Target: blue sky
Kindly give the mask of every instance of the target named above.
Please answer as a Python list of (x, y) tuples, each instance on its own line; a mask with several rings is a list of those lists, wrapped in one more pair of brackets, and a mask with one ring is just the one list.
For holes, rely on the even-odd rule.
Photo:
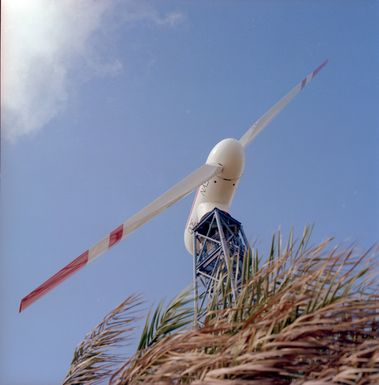
[(89, 330), (109, 311), (131, 293), (141, 293), (149, 305), (163, 298), (170, 298), (192, 281), (192, 260), (184, 249), (183, 232), (192, 201), (192, 194), (144, 226), (120, 244), (19, 315), (18, 300), (149, 202), (204, 162), (213, 145), (225, 137), (240, 137), (249, 126), (295, 84), (328, 57), (329, 63), (318, 76), (257, 138), (247, 151), (245, 172), (232, 206), (231, 214), (243, 223), (247, 237), (263, 251), (267, 250), (271, 234), (280, 227), (287, 233), (292, 225), (299, 236), (305, 224), (315, 224), (313, 243), (332, 235), (342, 244), (358, 243), (360, 249), (366, 249), (376, 241), (379, 228), (378, 81), (378, 1), (321, 1), (121, 2), (63, 1), (55, 3), (39, 0), (31, 3), (7, 0), (3, 6), (2, 131), (2, 176), (1, 341), (0, 382), (9, 385), (46, 385), (60, 383), (66, 373), (75, 347)]

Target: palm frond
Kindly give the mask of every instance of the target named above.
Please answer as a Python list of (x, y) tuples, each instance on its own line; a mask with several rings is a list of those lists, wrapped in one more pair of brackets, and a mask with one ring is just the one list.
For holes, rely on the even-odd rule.
[(180, 293), (169, 303), (166, 309), (163, 308), (163, 302), (159, 303), (154, 312), (148, 314), (146, 321), (140, 340), (137, 350), (139, 351), (147, 348), (169, 334), (193, 323), (194, 311), (193, 304), (192, 289), (186, 289)]
[[(230, 300), (230, 285), (227, 279), (220, 279), (213, 289), (217, 300), (210, 301), (206, 309), (206, 326), (155, 339), (151, 338), (149, 343), (111, 379), (113, 385), (140, 384), (144, 383), (209, 385), (254, 384), (286, 385), (290, 384), (376, 384), (379, 378), (379, 306), (378, 281), (371, 280), (370, 274), (376, 266), (367, 262), (376, 250), (360, 255), (351, 248), (346, 250), (331, 246), (331, 239), (313, 247), (309, 246), (310, 229), (306, 229), (300, 240), (295, 243), (292, 231), (286, 244), (282, 241), (280, 232), (275, 235), (267, 258), (262, 258), (255, 249), (244, 257), (241, 286), (235, 301)], [(151, 317), (152, 322), (162, 318), (162, 310), (158, 307), (156, 316)], [(259, 268), (259, 261), (267, 261)]]
[(124, 362), (125, 358), (116, 348), (125, 346), (128, 340), (130, 334), (134, 328), (133, 325), (136, 319), (136, 309), (141, 303), (139, 296), (133, 295), (129, 297), (113, 310), (88, 334), (85, 337), (75, 350), (73, 359), (69, 370), (62, 385), (99, 384), (113, 373), (119, 364)]
[[(274, 234), (269, 251), (265, 256), (255, 249), (246, 251), (241, 264), (237, 295), (232, 297), (231, 280), (222, 268), (217, 272), (219, 280), (213, 286), (213, 297), (202, 310), (205, 322), (203, 327), (191, 328), (194, 315), (191, 290), (183, 291), (166, 306), (161, 303), (148, 315), (136, 353), (117, 370), (115, 364), (120, 357), (112, 356), (110, 346), (121, 342), (119, 333), (101, 335), (106, 328), (99, 326), (78, 347), (65, 385), (99, 383), (112, 373), (109, 383), (113, 385), (170, 384), (215, 385), (319, 385), (324, 384), (355, 385), (373, 385), (379, 382), (379, 283), (376, 274), (378, 266), (369, 258), (378, 258), (378, 249), (374, 248), (363, 254), (357, 252), (353, 247), (346, 249), (332, 246), (331, 238), (315, 246), (309, 245), (311, 229), (306, 227), (302, 236), (297, 242), (291, 229), (287, 242), (283, 242), (281, 232)], [(125, 322), (117, 323), (124, 331), (131, 326), (127, 316)]]

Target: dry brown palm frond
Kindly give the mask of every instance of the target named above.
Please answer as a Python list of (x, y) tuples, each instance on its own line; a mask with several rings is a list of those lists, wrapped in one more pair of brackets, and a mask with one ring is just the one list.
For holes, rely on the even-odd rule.
[[(282, 242), (280, 233), (274, 236), (266, 262), (263, 266), (259, 266), (263, 259), (256, 250), (244, 256), (238, 294), (234, 300), (231, 295), (230, 280), (220, 272), (219, 283), (213, 286), (214, 300), (209, 302), (204, 310), (204, 327), (192, 329), (188, 326), (193, 315), (188, 292), (179, 294), (165, 309), (160, 304), (152, 317), (148, 317), (137, 353), (116, 370), (115, 363), (120, 361), (120, 357), (110, 353), (112, 345), (121, 342), (121, 333), (130, 329), (132, 318), (124, 311), (133, 307), (137, 298), (129, 299), (105, 319), (83, 342), (78, 348), (65, 384), (92, 384), (101, 382), (113, 372), (110, 383), (114, 385), (139, 384), (248, 385), (306, 384), (373, 385), (379, 383), (379, 305), (378, 284), (370, 258), (377, 255), (377, 249), (359, 256), (352, 247), (348, 249), (331, 248), (330, 239), (314, 247), (308, 247), (310, 230), (306, 228), (302, 237), (296, 244), (291, 230), (287, 245)], [(106, 329), (112, 330), (115, 325), (114, 333), (107, 334)]]
[(243, 261), (246, 271), (242, 274), (244, 278), (236, 300), (232, 301), (227, 286), (220, 284), (213, 288), (218, 298), (227, 297), (225, 301), (211, 301), (206, 311), (204, 327), (164, 337), (128, 361), (111, 379), (112, 385), (141, 384), (191, 384), (195, 385), (242, 384), (305, 384), (309, 385), (330, 384), (377, 384), (379, 377), (379, 307), (378, 282), (369, 277), (374, 267), (368, 260), (376, 251), (356, 256), (354, 249), (342, 250), (330, 247), (330, 240), (314, 247), (308, 247), (309, 232), (307, 229), (296, 247), (292, 234), (285, 247), (279, 236), (274, 237), (268, 260), (262, 268), (257, 268), (258, 255), (254, 252)]
[(142, 303), (139, 296), (133, 295), (129, 297), (113, 310), (88, 334), (75, 350), (73, 359), (68, 373), (64, 381), (63, 385), (98, 384), (111, 375), (126, 358), (114, 349), (125, 345), (133, 328), (133, 324), (136, 319), (136, 307)]

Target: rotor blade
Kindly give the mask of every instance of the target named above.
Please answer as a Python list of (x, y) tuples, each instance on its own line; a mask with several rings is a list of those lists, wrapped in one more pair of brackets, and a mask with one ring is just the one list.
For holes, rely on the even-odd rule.
[(78, 270), (83, 267), (120, 241), (127, 235), (160, 213), (191, 192), (206, 181), (210, 179), (221, 171), (222, 167), (218, 165), (205, 164), (182, 180), (170, 189), (114, 230), (108, 235), (94, 246), (83, 253), (21, 300), (19, 312), (22, 311), (42, 296), (51, 290)]
[(306, 76), (303, 80), (290, 90), (290, 92), (281, 99), (251, 126), (239, 140), (243, 146), (247, 146), (271, 121), (302, 89), (313, 79), (328, 62), (326, 59), (323, 63), (312, 72)]

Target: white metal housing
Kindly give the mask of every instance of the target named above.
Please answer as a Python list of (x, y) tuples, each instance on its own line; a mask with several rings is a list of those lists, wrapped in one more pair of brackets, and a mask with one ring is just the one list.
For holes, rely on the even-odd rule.
[(217, 165), (222, 166), (222, 171), (212, 178), (205, 182), (199, 187), (195, 196), (191, 211), (185, 228), (184, 237), (185, 247), (192, 256), (193, 252), (193, 229), (205, 214), (211, 211), (216, 207), (224, 211), (228, 212), (236, 189), (244, 168), (244, 148), (237, 139), (229, 138), (221, 141), (212, 149), (207, 159), (206, 164)]

